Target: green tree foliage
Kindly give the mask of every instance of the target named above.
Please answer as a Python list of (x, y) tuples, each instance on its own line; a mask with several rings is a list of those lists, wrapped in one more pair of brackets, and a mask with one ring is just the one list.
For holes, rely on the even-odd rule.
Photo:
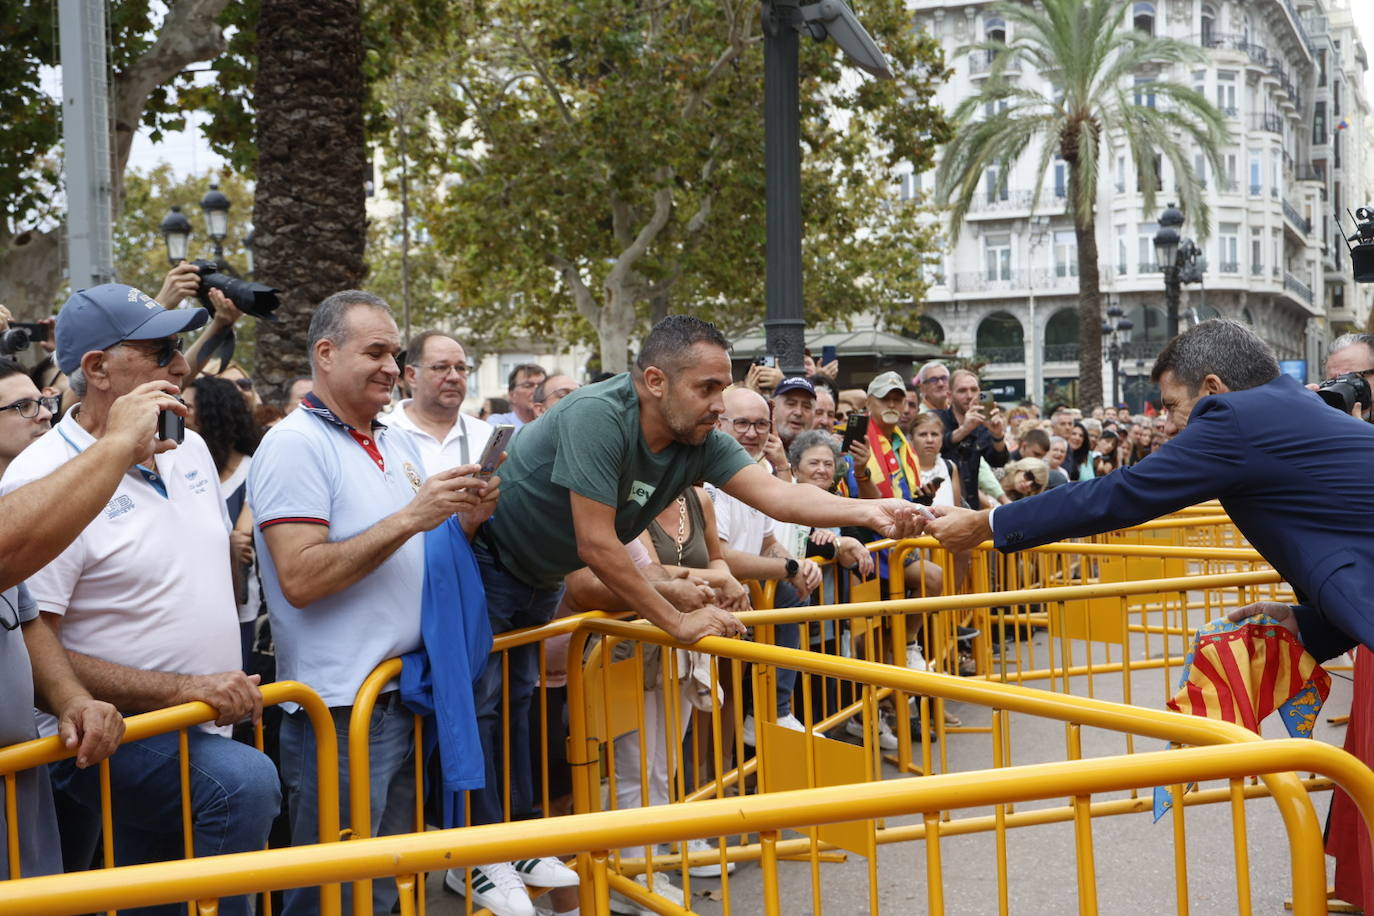
[[(412, 117), (386, 140), (393, 162), (403, 141), (417, 192), (417, 220), (446, 263), (444, 280), (457, 304), (456, 320), (488, 343), (510, 335), (598, 336), (606, 368), (624, 368), (629, 341), (656, 312), (692, 310), (734, 331), (758, 322), (763, 314), (764, 246), (762, 60), (758, 4), (711, 0), (584, 0), (516, 0), (491, 5), (455, 2), (466, 29), (436, 38), (430, 50), (397, 74), (410, 94), (424, 97), (427, 117)], [(901, 0), (867, 0), (856, 11), (892, 61), (896, 81), (873, 81), (844, 66), (835, 43), (803, 42), (802, 69), (806, 307), (809, 321), (842, 320), (875, 309), (894, 327), (910, 326), (922, 293), (921, 262), (933, 243), (919, 208), (898, 202), (891, 176), (900, 163), (929, 168), (935, 144), (947, 138), (947, 126), (930, 99), (944, 69), (936, 43), (913, 31)], [(395, 111), (383, 92), (381, 109)]]
[[(1130, 88), (1139, 73), (1206, 61), (1202, 49), (1171, 38), (1157, 38), (1134, 29), (1129, 18), (1131, 0), (1043, 0), (1038, 4), (1003, 3), (996, 8), (1011, 28), (1011, 43), (984, 42), (976, 47), (994, 56), (989, 78), (978, 93), (964, 101), (953, 115), (958, 128), (942, 159), (936, 178), (938, 202), (949, 205), (950, 236), (957, 239), (970, 205), (989, 169), (999, 170), (1004, 189), (1010, 166), (1033, 147), (1038, 172), (1032, 200), (1037, 200), (1055, 154), (1067, 162), (1069, 210), (1075, 224), (1079, 273), (1079, 404), (1088, 408), (1102, 404), (1101, 310), (1096, 229), (1096, 209), (1104, 142), (1126, 149), (1141, 177), (1144, 210), (1153, 213), (1161, 181), (1156, 156), (1168, 161), (1178, 184), (1181, 204), (1205, 239), (1211, 218), (1187, 152), (1193, 147), (1205, 153), (1215, 174), (1222, 172), (1221, 150), (1231, 139), (1222, 114), (1194, 89), (1162, 78), (1148, 84), (1157, 107), (1138, 103)], [(1050, 81), (1045, 93), (1011, 81), (1006, 76), (1013, 61)]]

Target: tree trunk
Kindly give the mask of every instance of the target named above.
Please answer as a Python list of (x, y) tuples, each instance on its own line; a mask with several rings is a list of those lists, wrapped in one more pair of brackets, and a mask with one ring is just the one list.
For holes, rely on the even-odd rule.
[(280, 401), (291, 378), (309, 372), (306, 334), (315, 305), (332, 293), (359, 286), (364, 276), (366, 156), (363, 127), (363, 41), (359, 0), (322, 0), (305, 6), (292, 0), (262, 0), (258, 31), (258, 71), (254, 89), (259, 157), (254, 213), (256, 278), (281, 290), (280, 322), (258, 322), (256, 378), (266, 387), (266, 399)]
[(1100, 302), (1100, 281), (1094, 210), (1090, 210), (1086, 222), (1078, 217), (1078, 208), (1071, 203), (1077, 201), (1082, 190), (1076, 176), (1076, 164), (1071, 161), (1068, 165), (1069, 175), (1069, 197), (1075, 218), (1079, 280), (1079, 357), (1078, 406), (1086, 412), (1103, 403), (1102, 356), (1102, 312)]
[(629, 339), (636, 325), (635, 305), (636, 299), (635, 290), (625, 285), (615, 285), (606, 287), (606, 301), (600, 312), (596, 325), (599, 349), (603, 371), (617, 373), (625, 371), (629, 365)]

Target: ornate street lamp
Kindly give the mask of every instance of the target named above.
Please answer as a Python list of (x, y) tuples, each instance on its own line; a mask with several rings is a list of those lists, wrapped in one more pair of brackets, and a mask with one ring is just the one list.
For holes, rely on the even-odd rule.
[(192, 228), (188, 218), (182, 213), (180, 205), (173, 205), (165, 218), (161, 221), (160, 230), (164, 238), (169, 263), (174, 266), (186, 259)]
[(1130, 345), (1133, 329), (1133, 321), (1124, 317), (1124, 313), (1118, 304), (1112, 303), (1107, 310), (1107, 320), (1103, 322), (1102, 331), (1106, 344), (1108, 357), (1112, 367), (1112, 402), (1113, 408), (1120, 403), (1119, 381), (1120, 377), (1120, 362), (1126, 347)]
[(207, 232), (212, 240), (214, 252), (217, 261), (222, 260), (223, 254), (223, 243), (228, 231), (228, 215), (230, 207), (230, 200), (220, 191), (217, 183), (211, 183), (207, 192), (199, 202), (206, 218)]
[(1157, 262), (1164, 276), (1166, 299), (1166, 334), (1170, 340), (1179, 333), (1179, 306), (1181, 295), (1177, 261), (1181, 239), (1180, 229), (1184, 222), (1184, 214), (1171, 202), (1158, 219), (1159, 228), (1154, 240), (1157, 253)]

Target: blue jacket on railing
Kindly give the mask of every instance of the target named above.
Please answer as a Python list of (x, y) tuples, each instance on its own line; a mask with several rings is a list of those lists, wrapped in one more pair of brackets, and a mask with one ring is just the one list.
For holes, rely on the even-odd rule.
[(422, 591), (421, 624), (423, 648), (404, 655), (400, 686), (403, 702), (414, 713), (425, 717), (425, 753), (438, 744), (441, 764), (443, 798), (441, 827), (462, 825), (462, 791), (484, 787), (485, 765), (476, 719), (473, 685), (482, 672), (494, 644), (481, 577), (468, 540), (455, 516), (443, 524), (425, 534), (425, 572)]

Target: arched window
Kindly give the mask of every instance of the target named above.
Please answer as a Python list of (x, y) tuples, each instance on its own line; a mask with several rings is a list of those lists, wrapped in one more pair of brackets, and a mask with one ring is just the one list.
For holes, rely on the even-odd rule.
[(1241, 314), (1241, 320), (1244, 324), (1254, 326), (1254, 321), (1253, 316), (1248, 308), (1243, 308)]
[(999, 311), (988, 315), (980, 323), (977, 330), (975, 347), (977, 358), (990, 363), (1011, 363), (1024, 361), (1024, 338), (1022, 324), (1016, 317), (1005, 311)]
[(1044, 346), (1043, 359), (1048, 362), (1053, 361), (1075, 361), (1078, 357), (1078, 311), (1074, 308), (1063, 308), (1053, 314), (1046, 325), (1044, 336)]
[(1204, 47), (1217, 47), (1216, 32), (1216, 24), (1217, 20), (1215, 8), (1205, 3), (1201, 9), (1201, 42)]
[(998, 17), (989, 17), (985, 22), (984, 27), (985, 39), (990, 42), (1006, 43), (1006, 27), (1004, 21)]
[(1135, 29), (1150, 35), (1155, 35), (1155, 20), (1156, 12), (1154, 3), (1144, 0), (1134, 3), (1133, 10), (1133, 24)]
[(943, 343), (945, 339), (945, 331), (940, 323), (929, 315), (923, 314), (918, 319), (913, 335), (916, 339), (938, 345)]

